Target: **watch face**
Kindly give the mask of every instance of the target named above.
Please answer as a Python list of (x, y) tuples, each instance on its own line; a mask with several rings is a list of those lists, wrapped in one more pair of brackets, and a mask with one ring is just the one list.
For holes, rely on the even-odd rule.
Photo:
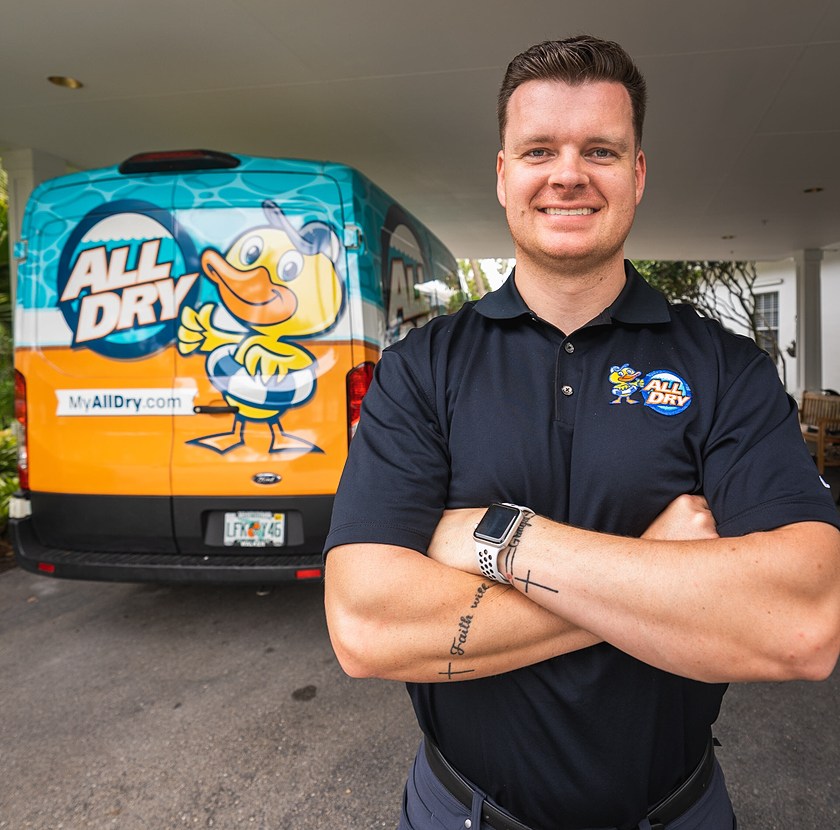
[(518, 508), (500, 504), (493, 504), (487, 510), (474, 532), (474, 538), (492, 545), (500, 545), (505, 542), (520, 516), (520, 512)]

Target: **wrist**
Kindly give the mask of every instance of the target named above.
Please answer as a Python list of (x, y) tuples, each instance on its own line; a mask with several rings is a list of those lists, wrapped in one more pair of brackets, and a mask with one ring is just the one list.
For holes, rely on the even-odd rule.
[(489, 506), (473, 532), (478, 568), (484, 576), (497, 582), (510, 583), (510, 574), (512, 574), (516, 550), (528, 521), (535, 514), (529, 508), (509, 503), (494, 503)]
[(514, 564), (517, 551), (525, 529), (530, 526), (530, 519), (535, 515), (531, 512), (519, 525), (513, 535), (508, 545), (504, 550), (500, 552), (498, 560), (498, 569), (505, 578), (508, 583), (512, 584), (514, 573)]

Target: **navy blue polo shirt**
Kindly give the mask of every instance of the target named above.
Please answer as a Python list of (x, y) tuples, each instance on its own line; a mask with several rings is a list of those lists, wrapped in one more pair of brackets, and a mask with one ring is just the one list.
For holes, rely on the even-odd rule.
[[(569, 337), (531, 312), (515, 288), (515, 273), (500, 289), (446, 317), (437, 318), (385, 351), (377, 367), (339, 489), (326, 549), (345, 543), (383, 543), (425, 551), (442, 510), (505, 501), (528, 505), (539, 514), (584, 528), (636, 537), (680, 493), (704, 493), (723, 536), (735, 536), (811, 519), (839, 525), (837, 511), (802, 441), (794, 402), (785, 394), (772, 361), (747, 338), (733, 335), (687, 306), (672, 306), (626, 263), (627, 284), (610, 308)], [(541, 830), (622, 825), (639, 820), (651, 805), (685, 778), (699, 760), (726, 686), (700, 683), (657, 670), (604, 643), (498, 676), (464, 682), (407, 685), (420, 725), (454, 766), (525, 823)]]

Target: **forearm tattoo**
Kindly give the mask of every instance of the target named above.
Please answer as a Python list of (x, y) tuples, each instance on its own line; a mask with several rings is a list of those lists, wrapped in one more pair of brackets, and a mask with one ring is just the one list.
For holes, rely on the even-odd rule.
[[(458, 630), (449, 648), (449, 655), (456, 657), (465, 657), (465, 649), (474, 615), (468, 613), (461, 616), (458, 623)], [(446, 671), (439, 672), (439, 675), (445, 676), (451, 681), (454, 675), (473, 673), (476, 669), (453, 669), (453, 662), (450, 661)], [(470, 610), (476, 609), (484, 596), (491, 586), (483, 581), (477, 589)]]
[(530, 524), (530, 519), (525, 519), (517, 530), (510, 544), (505, 553), (503, 574), (511, 581), (511, 584), (520, 583), (524, 585), (524, 593), (528, 594), (531, 587), (538, 588), (555, 593), (559, 593), (558, 590), (546, 585), (537, 582), (531, 579), (531, 569), (529, 569), (525, 578), (517, 577), (514, 574), (514, 564), (523, 529)]
[(461, 617), (458, 625), (459, 631), (457, 637), (453, 638), (452, 644), (450, 648), (450, 654), (453, 655), (463, 656), (465, 653), (463, 647), (466, 643), (471, 623), (473, 619), (473, 615), (466, 615)]
[(509, 581), (513, 582), (513, 570), (516, 554), (524, 529), (531, 525), (530, 518), (525, 518), (518, 527), (508, 547), (505, 552), (502, 572)]
[(554, 593), (559, 593), (559, 590), (537, 582), (531, 579), (531, 569), (528, 569), (527, 575), (525, 579), (517, 577), (513, 579), (516, 582), (524, 584), (524, 592), (526, 595), (531, 587), (542, 589)]

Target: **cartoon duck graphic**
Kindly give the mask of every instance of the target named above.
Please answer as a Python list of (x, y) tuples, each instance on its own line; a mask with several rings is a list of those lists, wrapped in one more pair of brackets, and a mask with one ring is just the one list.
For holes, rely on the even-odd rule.
[(639, 380), (641, 373), (630, 367), (628, 363), (620, 366), (615, 365), (610, 368), (609, 381), (613, 385), (612, 394), (616, 396), (610, 403), (614, 405), (624, 402), (631, 404), (637, 404), (641, 402), (630, 397), (643, 386), (643, 381)]
[(255, 423), (265, 424), (270, 432), (269, 453), (286, 451), (323, 452), (320, 448), (299, 437), (283, 432), (280, 418), (289, 408), (302, 405), (314, 395), (316, 383), (316, 362), (314, 356), (292, 339), (325, 332), (337, 321), (343, 305), (343, 285), (336, 269), (342, 246), (329, 225), (316, 220), (296, 229), (275, 202), (268, 200), (262, 204), (268, 225), (250, 229), (235, 240), (225, 255), (210, 247), (201, 253), (202, 272), (217, 286), (220, 303), (206, 303), (198, 309), (183, 307), (178, 332), (178, 348), (181, 354), (206, 353), (206, 371), (209, 379), (235, 413), (230, 431), (196, 438), (189, 442), (223, 454), (245, 443), (246, 428)]

